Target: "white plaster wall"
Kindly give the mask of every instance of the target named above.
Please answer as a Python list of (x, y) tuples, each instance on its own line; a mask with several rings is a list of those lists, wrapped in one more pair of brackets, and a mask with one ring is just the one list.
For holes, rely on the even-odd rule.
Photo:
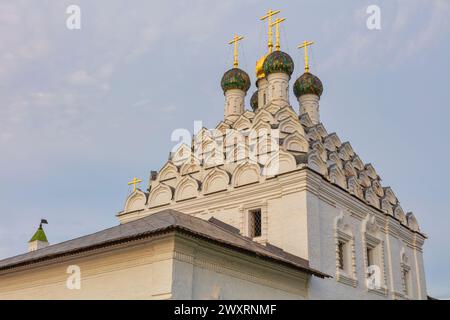
[[(400, 269), (400, 246), (402, 242), (408, 254), (413, 282), (413, 298), (426, 299), (426, 289), (422, 253), (413, 247), (414, 242), (420, 248), (422, 239), (415, 240), (414, 233), (403, 226), (392, 217), (388, 217), (308, 170), (300, 170), (269, 179), (263, 182), (237, 188), (230, 187), (226, 190), (213, 194), (169, 205), (165, 207), (151, 209), (130, 215), (129, 219), (133, 219), (153, 213), (169, 207), (184, 213), (191, 214), (203, 219), (214, 217), (239, 229), (243, 235), (247, 235), (246, 213), (253, 208), (261, 208), (266, 217), (263, 227), (263, 237), (254, 240), (263, 243), (268, 242), (298, 256), (309, 260), (312, 267), (333, 276), (333, 279), (320, 279), (312, 276), (310, 283), (309, 297), (315, 299), (393, 299), (403, 292)], [(363, 243), (362, 224), (364, 219), (369, 214), (375, 214), (382, 230), (384, 245), (385, 285), (387, 289), (387, 296), (367, 291), (365, 279), (365, 248)], [(336, 281), (336, 258), (334, 221), (343, 209), (346, 214), (346, 220), (350, 227), (354, 238), (357, 286), (355, 287)], [(390, 235), (386, 236), (387, 231)]]
[[(58, 261), (53, 261), (49, 263), (33, 265), (24, 269), (16, 271), (0, 272), (0, 300), (17, 299), (27, 299), (38, 300), (42, 299), (61, 300), (94, 299), (166, 299), (171, 297), (172, 267), (172, 256), (168, 254), (173, 246), (173, 240), (166, 239), (140, 245), (122, 247), (118, 246), (113, 250), (101, 250), (83, 255), (75, 256)], [(68, 278), (67, 267), (75, 264), (81, 271), (81, 289), (69, 289), (66, 284)]]
[[(333, 276), (335, 278), (324, 280), (312, 277), (310, 282), (309, 293), (311, 299), (394, 299), (396, 292), (403, 293), (401, 276), (400, 247), (401, 241), (393, 240), (391, 235), (389, 239), (389, 249), (387, 243), (388, 237), (384, 233), (384, 245), (385, 285), (387, 289), (387, 294), (383, 295), (369, 291), (366, 286), (365, 273), (365, 262), (364, 257), (366, 248), (362, 240), (362, 222), (360, 218), (350, 215), (349, 209), (341, 204), (331, 204), (310, 192), (307, 192), (308, 219), (308, 257), (311, 267)], [(336, 281), (336, 255), (334, 227), (335, 218), (341, 213), (342, 208), (347, 216), (347, 221), (355, 238), (355, 250), (357, 285), (355, 287)], [(422, 299), (427, 297), (418, 294), (419, 287), (417, 280), (412, 282), (412, 299)], [(418, 278), (417, 268), (411, 264), (411, 274), (413, 280)], [(414, 255), (414, 250), (408, 247), (406, 251), (411, 260)], [(424, 279), (424, 274), (420, 272), (420, 279)]]

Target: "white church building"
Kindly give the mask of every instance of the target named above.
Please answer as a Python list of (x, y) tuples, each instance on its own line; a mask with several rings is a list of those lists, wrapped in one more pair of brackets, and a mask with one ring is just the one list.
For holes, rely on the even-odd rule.
[[(381, 179), (372, 165), (361, 160), (349, 142), (342, 142), (336, 133), (329, 133), (320, 121), (319, 105), (323, 87), (318, 77), (310, 73), (307, 56), (309, 42), (305, 42), (305, 71), (292, 82), (294, 63), (288, 54), (280, 50), (278, 25), (282, 20), (271, 20), (276, 12), (268, 11), (269, 33), (268, 53), (256, 62), (256, 90), (250, 98), (251, 110), (245, 108), (245, 98), (251, 85), (249, 74), (238, 68), (237, 43), (241, 38), (235, 36), (235, 65), (223, 75), (221, 83), (225, 98), (224, 117), (214, 129), (200, 129), (187, 144), (180, 145), (158, 172), (152, 172), (147, 190), (134, 189), (127, 199), (123, 210), (117, 214), (120, 225), (89, 235), (50, 246), (41, 227), (30, 243), (30, 252), (0, 261), (0, 299), (427, 299), (427, 292), (422, 248), (426, 237), (421, 231), (413, 212), (405, 213), (392, 189), (381, 184)], [(289, 97), (290, 83), (298, 100), (291, 104)], [(272, 42), (272, 27), (276, 28), (276, 47)]]

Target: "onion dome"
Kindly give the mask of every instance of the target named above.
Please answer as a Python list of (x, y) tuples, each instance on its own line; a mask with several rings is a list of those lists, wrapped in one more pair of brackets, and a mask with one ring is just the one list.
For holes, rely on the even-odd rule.
[(316, 95), (320, 97), (322, 95), (323, 91), (323, 86), (321, 80), (316, 76), (308, 72), (306, 72), (295, 81), (293, 88), (294, 93), (297, 98), (298, 98), (303, 95), (308, 94), (312, 94)]
[(221, 86), (224, 92), (224, 93), (229, 90), (234, 89), (238, 89), (247, 92), (250, 87), (251, 83), (250, 79), (247, 73), (244, 71), (238, 68), (234, 68), (229, 70), (223, 75), (221, 82)]
[(255, 91), (251, 97), (250, 102), (251, 108), (252, 106), (253, 111), (256, 111), (258, 107), (258, 91)]
[(272, 73), (285, 73), (291, 76), (293, 72), (294, 68), (294, 63), (292, 59), (288, 54), (281, 51), (274, 51), (266, 57), (263, 66), (263, 70), (266, 76)]

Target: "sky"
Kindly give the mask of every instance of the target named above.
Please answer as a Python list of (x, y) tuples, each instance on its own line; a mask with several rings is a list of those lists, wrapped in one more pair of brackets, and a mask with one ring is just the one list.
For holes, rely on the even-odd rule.
[[(130, 1), (108, 0), (0, 0), (0, 259), (26, 252), (27, 244), (42, 217), (50, 222), (45, 228), (50, 242), (55, 243), (94, 232), (118, 224), (115, 214), (122, 210), (130, 188), (126, 183), (136, 175), (144, 180), (146, 189), (150, 171), (162, 168), (174, 143), (170, 134), (179, 127), (193, 131), (194, 120), (201, 120), (206, 127), (214, 127), (223, 117), (223, 94), (219, 85), (223, 73), (232, 66), (232, 48), (227, 44), (237, 32), (245, 37), (240, 46), (240, 67), (248, 72), (254, 84), (254, 68), (256, 60), (265, 53), (266, 27), (259, 19), (269, 7), (282, 10), (281, 16), (287, 19), (281, 29), (281, 49), (290, 54), (295, 61), (294, 79), (302, 73), (302, 52), (295, 47), (304, 40), (314, 40), (311, 52), (311, 71), (322, 79), (325, 91), (321, 99), (321, 120), (329, 132), (336, 132), (342, 141), (349, 141), (364, 162), (372, 163), (386, 186), (391, 186), (406, 211), (413, 211), (428, 239), (425, 244), (424, 255), (429, 295), (439, 298), (450, 298), (450, 189), (448, 183), (450, 179), (450, 89), (450, 0), (360, 0), (338, 1), (327, 0), (263, 1), (252, 0)], [(381, 30), (368, 30), (366, 22), (369, 16), (366, 10), (371, 4), (381, 8)], [(81, 10), (81, 29), (67, 29), (68, 5), (78, 5)], [(298, 105), (291, 92), (291, 103), (297, 111)]]

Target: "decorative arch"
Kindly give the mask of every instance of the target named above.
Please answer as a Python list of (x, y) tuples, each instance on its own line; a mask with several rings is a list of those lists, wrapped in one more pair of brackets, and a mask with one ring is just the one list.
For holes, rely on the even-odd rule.
[(306, 136), (309, 141), (312, 141), (321, 142), (322, 138), (320, 134), (319, 134), (317, 129), (315, 128), (317, 127), (309, 127), (311, 128), (307, 129), (307, 133)]
[(180, 201), (195, 198), (198, 196), (199, 184), (196, 180), (189, 176), (185, 176), (178, 184), (176, 187), (175, 196), (175, 201)]
[(304, 113), (299, 116), (299, 119), (302, 125), (308, 128), (312, 127), (314, 125), (311, 119), (307, 113)]
[(318, 156), (320, 157), (323, 162), (326, 162), (327, 160), (327, 152), (324, 146), (320, 140), (317, 140), (311, 144), (312, 149), (316, 151)]
[(360, 185), (361, 185), (366, 188), (370, 187), (371, 186), (371, 182), (370, 179), (365, 172), (360, 172), (358, 178)]
[(275, 122), (273, 117), (271, 113), (264, 109), (260, 109), (256, 114), (253, 120), (253, 123), (266, 122), (267, 122), (270, 124), (274, 124)]
[(298, 120), (289, 117), (280, 122), (279, 127), (280, 132), (289, 133), (297, 132), (303, 135), (305, 135), (304, 129), (298, 121)]
[(248, 118), (243, 115), (242, 115), (234, 122), (233, 127), (236, 130), (245, 130), (251, 128), (251, 122)]
[(319, 154), (318, 150), (314, 150), (308, 154), (308, 167), (324, 176), (326, 176), (328, 173), (327, 165), (326, 164), (322, 159)]
[(277, 111), (274, 117), (279, 122), (289, 117), (294, 118), (292, 119), (297, 119), (297, 115), (290, 106), (286, 106)]
[(366, 201), (370, 203), (373, 206), (377, 208), (380, 208), (380, 201), (378, 197), (372, 187), (370, 187), (365, 190), (365, 194), (364, 194)]
[(172, 155), (171, 157), (171, 161), (176, 165), (179, 166), (186, 162), (192, 155), (192, 153), (191, 148), (187, 145), (183, 143)]
[(158, 180), (156, 181), (163, 181), (175, 178), (178, 176), (178, 168), (174, 164), (172, 161), (168, 161), (163, 167), (160, 171), (158, 175)]
[(265, 108), (268, 112), (272, 114), (276, 114), (280, 109), (288, 105), (287, 104), (285, 101), (277, 100), (272, 100)]
[(295, 131), (289, 135), (284, 139), (283, 146), (286, 151), (307, 152), (309, 147), (307, 140), (297, 131)]
[(204, 167), (209, 168), (219, 166), (224, 164), (225, 159), (224, 158), (224, 154), (221, 152), (215, 151), (211, 153), (209, 153), (204, 155), (203, 162)]
[(384, 189), (384, 193), (389, 202), (393, 205), (396, 205), (398, 201), (391, 187), (386, 187), (382, 189)]
[(343, 143), (339, 149), (339, 153), (342, 158), (343, 159), (347, 161), (349, 160), (354, 156), (354, 152), (352, 147), (351, 146), (351, 145), (348, 141)]
[(147, 200), (147, 197), (145, 193), (138, 189), (131, 194), (130, 194), (126, 201), (124, 209), (124, 212), (130, 212), (137, 211), (145, 209), (145, 205)]
[(418, 222), (415, 216), (412, 212), (408, 212), (406, 216), (408, 225), (411, 230), (419, 232), (420, 230)]
[(231, 128), (231, 126), (223, 121), (221, 121), (216, 127), (217, 131), (218, 130), (224, 134), (226, 133), (226, 130)]
[(272, 176), (277, 175), (295, 170), (297, 166), (296, 161), (293, 155), (289, 153), (282, 150), (280, 150), (269, 158), (266, 162), (263, 169), (263, 175), (268, 176)]
[(357, 172), (356, 170), (350, 161), (346, 161), (344, 164), (344, 169), (345, 175), (349, 177), (351, 176), (355, 177), (357, 176)]
[(374, 191), (378, 197), (383, 197), (384, 195), (384, 191), (379, 181), (377, 180), (373, 180), (372, 183), (372, 187)]
[(240, 131), (236, 130), (230, 130), (229, 132), (228, 130), (224, 138), (223, 144), (225, 147), (225, 149), (232, 148), (236, 145), (245, 145), (246, 143), (246, 138), (244, 134)]
[(339, 166), (335, 164), (334, 164), (329, 167), (329, 177), (331, 182), (338, 185), (342, 188), (347, 188), (347, 185), (345, 176)]
[(339, 156), (337, 152), (333, 151), (328, 153), (328, 158), (332, 164), (334, 164), (340, 168), (338, 169), (343, 169), (343, 163)]
[(189, 162), (187, 162), (181, 166), (180, 170), (180, 174), (183, 175), (185, 175), (195, 173), (200, 171), (201, 169), (200, 162), (196, 159), (193, 157), (192, 157)]
[(232, 186), (237, 187), (259, 182), (261, 170), (258, 164), (245, 161), (236, 167), (232, 175)]
[(228, 173), (227, 172), (223, 170), (218, 168), (214, 168), (207, 174), (203, 180), (202, 187), (203, 185), (203, 192), (204, 194), (208, 194), (217, 192), (227, 190), (230, 182), (230, 178)]
[(249, 119), (253, 119), (255, 117), (255, 113), (253, 111), (247, 110), (243, 113), (243, 116)]
[(330, 151), (336, 151), (337, 148), (340, 147), (341, 143), (336, 133), (332, 133), (328, 135), (327, 135), (324, 140), (325, 148)]
[(375, 214), (369, 213), (371, 214), (367, 214), (367, 215), (363, 221), (361, 226), (362, 228), (362, 232), (366, 234), (370, 234), (373, 237), (381, 241), (383, 240), (383, 236), (381, 232), (381, 228), (376, 220), (376, 218)]
[(270, 124), (270, 123), (261, 120), (259, 121), (254, 121), (251, 130), (251, 134), (255, 134), (259, 136), (260, 132), (265, 132), (270, 133), (272, 128)]
[(392, 216), (394, 215), (393, 211), (393, 207), (389, 200), (388, 200), (386, 196), (381, 199), (381, 209), (385, 211), (387, 213)]
[(366, 173), (367, 173), (368, 176), (373, 179), (377, 179), (378, 176), (372, 164), (368, 163), (370, 164), (366, 164), (364, 168)]
[(364, 165), (362, 161), (359, 157), (358, 155), (355, 155), (352, 160), (352, 163), (355, 168), (360, 171), (364, 169)]
[[(323, 125), (322, 123), (318, 123), (315, 127), (317, 131), (321, 138), (324, 138), (328, 136), (328, 132), (327, 131)], [(334, 133), (330, 134), (332, 135), (336, 135), (337, 141), (340, 146), (340, 141), (336, 134)]]
[(394, 209), (394, 217), (398, 219), (402, 224), (407, 225), (406, 215), (399, 203)]
[(173, 196), (173, 192), (172, 188), (164, 184), (160, 184), (153, 188), (152, 189), (150, 193), (148, 203), (149, 207), (155, 207), (164, 205), (169, 204), (171, 203)]
[(279, 147), (279, 141), (276, 137), (272, 137), (272, 135), (268, 134), (264, 135), (259, 136), (255, 148), (256, 146), (256, 153), (257, 155), (261, 155), (273, 153), (278, 152), (280, 148)]
[(249, 146), (245, 144), (239, 144), (235, 146), (231, 146), (226, 149), (226, 157), (227, 163), (241, 162), (249, 158), (253, 160), (256, 159), (256, 155), (251, 154)]
[(363, 199), (364, 198), (362, 189), (357, 180), (356, 177), (352, 176), (348, 178), (347, 182), (349, 191), (356, 196), (361, 199)]

